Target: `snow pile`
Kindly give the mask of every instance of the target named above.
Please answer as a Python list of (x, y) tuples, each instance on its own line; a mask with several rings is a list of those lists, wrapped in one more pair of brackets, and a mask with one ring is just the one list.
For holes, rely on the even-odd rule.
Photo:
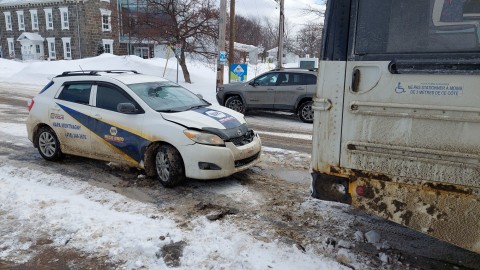
[[(127, 56), (118, 56), (110, 54), (103, 54), (95, 57), (73, 60), (43, 61), (31, 61), (21, 62), (10, 60), (0, 59), (0, 83), (5, 84), (29, 84), (31, 91), (27, 94), (34, 95), (54, 77), (65, 71), (92, 70), (135, 70), (141, 73), (156, 76), (163, 77), (176, 83), (177, 70), (176, 58), (168, 59), (159, 58), (145, 59), (133, 55)], [(181, 68), (179, 68), (179, 84), (196, 93), (202, 94), (204, 98), (211, 103), (217, 103), (216, 98), (216, 70), (204, 63), (191, 60), (187, 63), (191, 77), (192, 84), (185, 83), (183, 77)], [(251, 79), (275, 67), (273, 64), (260, 64), (256, 65), (248, 65), (247, 78)], [(228, 83), (228, 67), (225, 67), (225, 76), (224, 81)]]
[[(2, 236), (3, 241), (0, 245), (0, 257), (24, 262), (30, 259), (32, 255), (29, 250), (39, 237), (51, 239), (56, 246), (73, 246), (89, 253), (95, 253), (100, 256), (107, 256), (127, 261), (127, 267), (132, 267), (130, 263), (140, 260), (149, 265), (156, 265), (164, 262), (158, 260), (154, 254), (165, 244), (158, 238), (162, 235), (169, 235), (171, 240), (177, 241), (183, 238), (183, 234), (179, 230), (172, 219), (164, 216), (151, 206), (137, 203), (125, 197), (58, 174), (47, 174), (25, 168), (17, 168), (6, 165), (0, 168), (0, 201), (5, 202), (0, 209), (5, 214), (1, 216), (3, 227), (15, 229), (11, 231), (5, 231)], [(24, 241), (17, 241), (18, 235), (22, 235)], [(19, 258), (14, 255), (23, 254)]]

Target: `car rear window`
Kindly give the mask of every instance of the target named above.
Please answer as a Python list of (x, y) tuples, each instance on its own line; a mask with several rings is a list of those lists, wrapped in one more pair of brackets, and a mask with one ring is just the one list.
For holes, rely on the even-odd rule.
[(306, 74), (306, 84), (309, 85), (315, 85), (317, 82), (317, 77), (314, 75), (310, 74)]
[(59, 99), (71, 102), (88, 105), (89, 104), (91, 88), (91, 83), (74, 83), (70, 84), (64, 85), (64, 87), (58, 98)]

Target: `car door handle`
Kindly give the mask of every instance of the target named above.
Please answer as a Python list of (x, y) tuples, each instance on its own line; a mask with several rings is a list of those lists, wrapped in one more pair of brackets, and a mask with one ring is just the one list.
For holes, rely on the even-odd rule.
[(267, 90), (271, 91), (275, 90), (273, 88), (268, 88)]
[(95, 119), (100, 120), (103, 118), (98, 114), (95, 114), (94, 117)]
[(295, 89), (297, 90), (304, 90), (306, 89), (302, 87), (298, 87), (298, 88)]

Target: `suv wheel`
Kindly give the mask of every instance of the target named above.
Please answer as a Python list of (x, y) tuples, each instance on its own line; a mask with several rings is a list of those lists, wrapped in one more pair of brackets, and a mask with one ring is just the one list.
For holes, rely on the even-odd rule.
[(60, 148), (60, 144), (57, 137), (54, 132), (50, 128), (46, 127), (42, 127), (37, 133), (38, 150), (40, 154), (45, 160), (52, 161), (60, 160), (62, 158), (62, 154)]
[(301, 104), (298, 111), (298, 115), (301, 121), (305, 122), (306, 123), (313, 123), (313, 107), (312, 109), (313, 102), (311, 101), (306, 101)]
[(155, 157), (155, 165), (157, 176), (161, 184), (166, 187), (173, 187), (182, 183), (185, 179), (185, 171), (183, 161), (181, 157), (179, 152), (173, 147), (169, 145), (161, 145), (157, 150)]
[(228, 98), (227, 99), (225, 103), (225, 107), (234, 110), (243, 114), (245, 114), (245, 106), (242, 100), (239, 96), (232, 96)]

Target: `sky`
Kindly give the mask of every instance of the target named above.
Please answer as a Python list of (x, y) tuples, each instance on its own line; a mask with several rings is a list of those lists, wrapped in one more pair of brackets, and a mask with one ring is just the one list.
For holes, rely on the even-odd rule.
[[(251, 18), (257, 18), (262, 19), (266, 17), (274, 21), (278, 21), (279, 15), (279, 4), (274, 0), (236, 0), (236, 4), (235, 9), (237, 14)], [(287, 25), (293, 27), (298, 28), (310, 22), (315, 22), (319, 19), (311, 16), (307, 16), (302, 12), (302, 8), (306, 8), (309, 6), (325, 9), (325, 5), (322, 0), (284, 0), (285, 6), (285, 16), (287, 21)], [(228, 0), (227, 11), (229, 7), (229, 2)]]

